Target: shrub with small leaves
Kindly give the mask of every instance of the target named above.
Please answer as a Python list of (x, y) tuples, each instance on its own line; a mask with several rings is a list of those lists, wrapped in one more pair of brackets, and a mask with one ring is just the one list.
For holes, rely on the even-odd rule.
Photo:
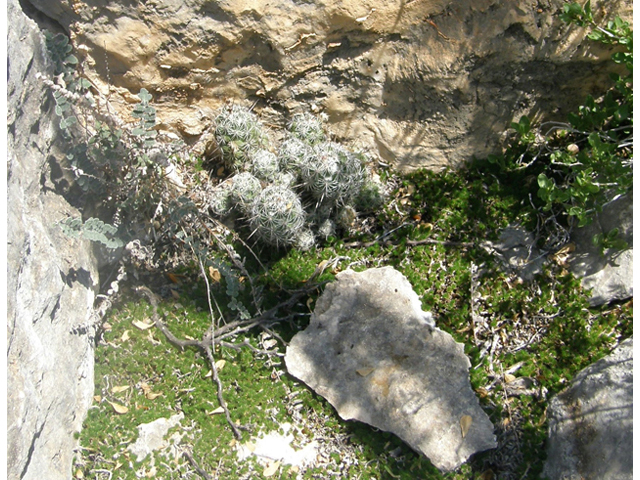
[(115, 249), (123, 246), (123, 242), (116, 236), (117, 232), (117, 228), (111, 225), (107, 224), (100, 220), (92, 217), (83, 222), (80, 218), (68, 218), (60, 222), (59, 224), (63, 232), (70, 237), (75, 238), (81, 237), (91, 241), (97, 242), (110, 249)]

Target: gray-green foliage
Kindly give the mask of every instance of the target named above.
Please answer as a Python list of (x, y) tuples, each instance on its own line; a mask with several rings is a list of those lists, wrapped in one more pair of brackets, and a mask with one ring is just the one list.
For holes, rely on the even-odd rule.
[(72, 218), (70, 217), (58, 223), (65, 234), (73, 238), (82, 238), (99, 243), (110, 249), (115, 249), (123, 246), (123, 242), (117, 236), (117, 228), (98, 219), (93, 217), (88, 219), (84, 222), (79, 218)]
[[(336, 226), (344, 230), (349, 230), (357, 217), (357, 211), (371, 213), (384, 202), (384, 190), (380, 181), (375, 181), (368, 167), (368, 159), (362, 154), (353, 152), (338, 143), (329, 141), (319, 119), (309, 114), (296, 114), (289, 124), (283, 141), (271, 151), (261, 124), (253, 112), (235, 105), (221, 111), (216, 118), (216, 136), (225, 163), (236, 174), (216, 189), (210, 202), (213, 213), (222, 217), (239, 210), (249, 222), (253, 236), (265, 243), (278, 246), (294, 245), (301, 249), (311, 248), (317, 239), (324, 240), (336, 233)], [(265, 188), (259, 198), (254, 194), (257, 189), (254, 179), (249, 183), (249, 178), (257, 178)], [(275, 186), (282, 187), (265, 193), (266, 189)], [(271, 213), (279, 219), (274, 223)], [(237, 187), (241, 193), (233, 193)], [(245, 190), (252, 195), (244, 195)]]

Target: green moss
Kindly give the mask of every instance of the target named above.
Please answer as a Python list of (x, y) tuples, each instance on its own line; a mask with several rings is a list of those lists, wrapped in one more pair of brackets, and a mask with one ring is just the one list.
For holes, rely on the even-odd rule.
[[(334, 242), (322, 249), (261, 252), (261, 261), (268, 269), (254, 279), (264, 294), (263, 308), (268, 308), (289, 297), (290, 291), (300, 288), (321, 262), (343, 256), (339, 263), (330, 265), (319, 279), (331, 282), (337, 272), (349, 266), (356, 270), (391, 264), (408, 278), (426, 309), (435, 313), (437, 325), (463, 344), (471, 362), (470, 381), (495, 426), (515, 425), (522, 457), (511, 471), (505, 473), (494, 452), (479, 453), (454, 473), (442, 474), (395, 436), (358, 422), (344, 422), (326, 401), (286, 374), (282, 358), (267, 359), (248, 350), (218, 349), (214, 356), (227, 361), (220, 373), (225, 398), (234, 421), (251, 429), (244, 438), (275, 429), (284, 422), (294, 422), (286, 404), (289, 391), (299, 391), (301, 432), (310, 439), (319, 425), (328, 438), (344, 438), (343, 451), (333, 451), (323, 466), (305, 470), (303, 478), (325, 478), (329, 473), (346, 478), (390, 478), (471, 479), (491, 470), (495, 476), (538, 478), (542, 471), (547, 427), (545, 412), (549, 397), (562, 390), (578, 371), (610, 352), (618, 340), (632, 335), (632, 303), (591, 309), (578, 281), (558, 266), (549, 265), (530, 283), (515, 282), (478, 243), (497, 238), (502, 228), (515, 222), (531, 227), (532, 211), (517, 185), (526, 179), (502, 177), (479, 163), (458, 172), (416, 172), (405, 178), (401, 191), (392, 193), (391, 198), (407, 200), (400, 207), (380, 214), (373, 232)], [(206, 472), (218, 472), (220, 478), (248, 478), (263, 470), (251, 463), (238, 464), (234, 448), (234, 437), (223, 415), (211, 414), (218, 406), (216, 385), (206, 375), (210, 367), (197, 349), (180, 350), (168, 344), (157, 329), (140, 330), (132, 323), (150, 318), (151, 308), (136, 298), (114, 310), (107, 321), (111, 327), (96, 350), (96, 395), (101, 397), (90, 410), (79, 440), (85, 449), (77, 465), (89, 479), (93, 470), (103, 468), (114, 472), (116, 478), (135, 478), (136, 466), (125, 447), (137, 438), (137, 425), (181, 411), (186, 415), (182, 426), (189, 426), (185, 440)], [(180, 300), (165, 300), (160, 308), (170, 329), (180, 337), (200, 338), (210, 325), (204, 282), (184, 271), (190, 282), (182, 287)], [(500, 350), (490, 361), (471, 329), (471, 264), (482, 266), (483, 273), (477, 277), (477, 292), (483, 300), (476, 306), (498, 335), (504, 335), (504, 342), (512, 342), (524, 322), (538, 322), (542, 332), (524, 348)], [(515, 375), (533, 378), (541, 394), (510, 397), (508, 406), (499, 382), (490, 387), (501, 370), (522, 363)], [(296, 316), (272, 328), (286, 341), (306, 325), (312, 308), (323, 287), (319, 287), (290, 311)], [(157, 478), (174, 478), (187, 468), (184, 458), (173, 463), (156, 458)], [(412, 223), (388, 236), (389, 243), (357, 248), (345, 247), (352, 240), (368, 241), (408, 220)], [(235, 313), (224, 306), (226, 288), (223, 281), (212, 290), (230, 320)], [(410, 246), (407, 241), (428, 239), (451, 242), (466, 242), (464, 246), (438, 243)], [(239, 244), (235, 249), (247, 258), (249, 271), (258, 272), (260, 267)], [(261, 332), (252, 331), (236, 341), (248, 340), (258, 347)], [(296, 478), (296, 471), (284, 466), (274, 478)], [(150, 400), (140, 385), (145, 383), (162, 396)], [(118, 415), (107, 400), (130, 408), (127, 414)], [(355, 455), (358, 463), (346, 464), (346, 448)], [(115, 385), (130, 385), (127, 391), (111, 393)], [(247, 289), (242, 292), (243, 303), (251, 304)], [(142, 465), (150, 468), (149, 458)]]

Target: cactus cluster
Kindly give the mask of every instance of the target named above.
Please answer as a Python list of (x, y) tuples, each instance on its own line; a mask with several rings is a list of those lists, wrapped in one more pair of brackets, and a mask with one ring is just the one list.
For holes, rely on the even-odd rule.
[(321, 122), (310, 114), (296, 114), (289, 124), (283, 140), (277, 148), (269, 149), (266, 132), (255, 114), (238, 106), (222, 109), (216, 118), (216, 137), (226, 164), (235, 174), (215, 189), (210, 202), (212, 213), (224, 217), (236, 212), (247, 221), (253, 237), (265, 244), (278, 247), (293, 246), (305, 250), (341, 231), (347, 231), (352, 228), (359, 212), (373, 212), (384, 203), (384, 188), (368, 169), (366, 156), (353, 152), (339, 144), (329, 141)]
[(221, 150), (224, 163), (233, 171), (240, 171), (248, 159), (249, 152), (266, 147), (269, 143), (261, 122), (253, 112), (238, 105), (232, 105), (222, 109), (214, 120), (216, 128), (215, 135), (218, 145)]

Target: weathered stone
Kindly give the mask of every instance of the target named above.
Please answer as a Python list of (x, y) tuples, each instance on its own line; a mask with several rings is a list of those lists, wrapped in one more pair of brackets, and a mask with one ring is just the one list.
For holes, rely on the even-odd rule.
[(502, 231), (498, 240), (494, 242), (489, 241), (482, 243), (485, 249), (496, 256), (501, 262), (506, 271), (513, 273), (523, 280), (531, 281), (535, 275), (541, 272), (546, 256), (541, 255), (535, 244), (535, 239), (533, 235), (525, 230), (520, 226), (514, 225), (506, 228)]
[(56, 160), (65, 154), (57, 150), (59, 142), (55, 126), (60, 122), (54, 114), (51, 94), (36, 77), (36, 73), (46, 71), (46, 51), (40, 30), (24, 14), (17, 0), (8, 0), (8, 66), (7, 109), (8, 113), (7, 230), (7, 478), (67, 480), (71, 477), (73, 451), (77, 443), (73, 436), (80, 430), (93, 396), (93, 341), (94, 327), (91, 317), (98, 280), (97, 268), (89, 242), (67, 238), (56, 223), (68, 216), (80, 216), (79, 212), (56, 192), (56, 182), (64, 181)]
[[(146, 87), (153, 95), (161, 128), (181, 132), (191, 141), (205, 131), (215, 110), (228, 101), (250, 104), (271, 124), (281, 126), (295, 113), (311, 111), (326, 113), (332, 133), (341, 141), (351, 143), (404, 170), (422, 166), (439, 169), (496, 151), (504, 128), (524, 114), (542, 119), (565, 121), (567, 113), (575, 110), (588, 94), (596, 96), (610, 86), (611, 51), (585, 40), (586, 29), (566, 26), (558, 17), (565, 1), (486, 0), (426, 1), (350, 0), (275, 0), (268, 2), (252, 0), (165, 0), (161, 2), (120, 2), (105, 0), (66, 2), (31, 0), (33, 4), (71, 31), (92, 83), (105, 94), (112, 92), (111, 99), (126, 119), (139, 88)], [(592, 7), (597, 21), (617, 15), (632, 19), (631, 0), (593, 0)]]
[[(591, 305), (601, 305), (613, 301), (626, 299), (633, 296), (633, 196), (630, 194), (615, 201), (604, 207), (593, 223), (576, 231), (573, 236), (576, 248), (569, 260), (570, 269), (581, 281), (583, 287), (591, 291), (590, 301)], [(603, 254), (598, 246), (594, 245), (593, 239), (596, 234), (606, 234), (617, 228), (619, 232), (618, 238), (626, 242), (630, 248), (623, 250), (607, 249)]]
[(613, 353), (583, 370), (576, 376), (569, 387), (551, 400), (548, 410), (549, 427), (548, 454), (544, 472), (550, 480), (577, 480), (588, 479), (631, 480), (633, 476), (633, 339), (631, 338), (620, 344)]
[(130, 452), (137, 457), (136, 461), (140, 462), (145, 459), (148, 455), (152, 455), (154, 451), (163, 450), (170, 445), (165, 437), (170, 429), (180, 424), (184, 417), (184, 413), (180, 413), (173, 415), (169, 418), (160, 418), (148, 423), (138, 425), (138, 437), (135, 442), (127, 447)]
[(348, 270), (338, 274), (334, 283), (328, 285), (318, 301), (308, 328), (294, 337), (287, 349), (285, 360), (290, 373), (304, 382), (333, 405), (343, 419), (361, 421), (383, 430), (395, 433), (415, 450), (427, 456), (437, 468), (447, 472), (464, 463), (473, 453), (496, 447), (492, 424), (480, 406), (469, 382), (470, 363), (464, 352), (463, 345), (455, 342), (450, 335), (434, 327), (431, 315), (422, 311), (420, 301), (407, 279), (391, 266), (358, 273)]

